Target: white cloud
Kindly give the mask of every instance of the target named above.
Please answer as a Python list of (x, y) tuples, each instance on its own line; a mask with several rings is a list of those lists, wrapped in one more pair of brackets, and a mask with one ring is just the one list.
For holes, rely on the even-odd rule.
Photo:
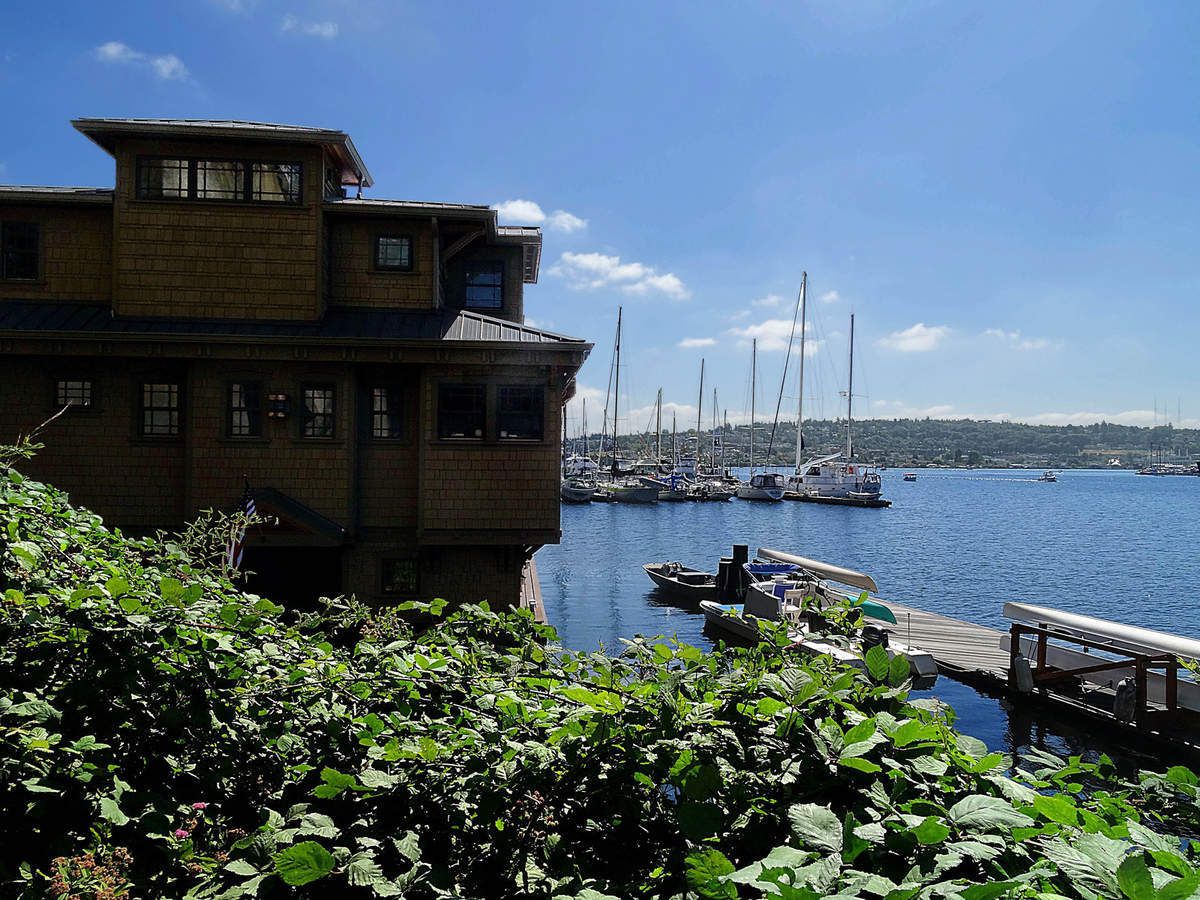
[(567, 211), (559, 209), (547, 214), (540, 205), (534, 201), (523, 199), (511, 199), (495, 205), (500, 219), (508, 224), (540, 225), (544, 224), (552, 230), (564, 233), (574, 233), (586, 229), (588, 221)]
[(1062, 341), (1057, 339), (1024, 337), (1019, 330), (1007, 331), (1002, 329), (990, 328), (983, 332), (984, 336), (998, 339), (1011, 348), (1024, 351), (1032, 351), (1048, 349), (1061, 349)]
[[(728, 333), (739, 338), (738, 346), (744, 348), (750, 346), (752, 339), (756, 339), (758, 350), (766, 352), (781, 351), (786, 349), (793, 332), (792, 319), (769, 319), (762, 322), (741, 328), (731, 328)], [(823, 341), (810, 339), (805, 341), (805, 356), (811, 356), (817, 353)], [(812, 330), (812, 323), (808, 322), (808, 330)], [(800, 332), (798, 326), (795, 334)]]
[(837, 303), (840, 299), (840, 293), (836, 290), (831, 290), (824, 293), (818, 298), (818, 302), (824, 304), (830, 304)]
[(879, 346), (907, 353), (933, 351), (950, 333), (950, 328), (946, 326), (928, 326), (923, 323), (917, 323), (909, 328), (895, 332), (881, 339), (877, 342)]
[(291, 14), (287, 14), (282, 19), (280, 29), (284, 32), (294, 32), (308, 36), (326, 39), (332, 39), (337, 37), (339, 29), (338, 24), (332, 21), (306, 22)]
[(95, 48), (93, 55), (99, 61), (110, 64), (132, 65), (147, 68), (162, 80), (186, 81), (189, 77), (189, 72), (181, 59), (173, 54), (153, 55), (138, 51), (119, 41), (109, 41)]
[(709, 337), (701, 338), (685, 338), (678, 342), (678, 347), (686, 349), (710, 347), (716, 345), (716, 339)]
[(752, 301), (752, 306), (761, 308), (776, 307), (782, 303), (783, 297), (776, 294), (769, 294), (761, 298)]
[(565, 233), (574, 233), (586, 229), (588, 221), (564, 210), (556, 210), (547, 216), (547, 224), (550, 229)]
[(639, 295), (657, 293), (676, 300), (683, 300), (690, 297), (690, 292), (681, 280), (673, 273), (659, 273), (654, 267), (638, 262), (622, 263), (620, 257), (596, 253), (583, 253), (563, 252), (557, 263), (548, 270), (549, 274), (566, 279), (568, 286), (575, 290), (592, 290), (604, 288), (616, 288), (628, 294)]

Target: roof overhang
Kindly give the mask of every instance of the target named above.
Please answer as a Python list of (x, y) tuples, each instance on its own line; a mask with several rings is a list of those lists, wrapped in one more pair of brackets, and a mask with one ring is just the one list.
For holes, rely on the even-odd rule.
[(0, 202), (41, 203), (76, 203), (112, 206), (114, 191), (110, 188), (92, 188), (45, 186), (0, 185)]
[(126, 138), (149, 137), (187, 139), (232, 139), (275, 143), (310, 144), (322, 146), (338, 159), (342, 166), (342, 183), (369, 187), (373, 185), (373, 179), (348, 134), (338, 130), (233, 120), (81, 118), (72, 120), (73, 126), (107, 152), (112, 153), (118, 140)]
[(527, 226), (497, 226), (495, 230), (497, 242), (505, 244), (517, 244), (523, 247), (523, 279), (525, 283), (536, 284), (538, 278), (542, 245), (542, 232), (540, 228)]

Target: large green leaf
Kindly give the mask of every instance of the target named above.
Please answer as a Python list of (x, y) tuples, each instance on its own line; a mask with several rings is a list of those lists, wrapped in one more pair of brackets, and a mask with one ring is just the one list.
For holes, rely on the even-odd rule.
[(1141, 854), (1128, 856), (1117, 869), (1117, 883), (1125, 897), (1129, 900), (1154, 900), (1156, 893), (1150, 872)]
[(842, 822), (829, 808), (813, 804), (797, 804), (790, 809), (788, 814), (793, 834), (809, 845), (833, 852), (842, 852)]
[(274, 860), (276, 872), (285, 883), (292, 886), (301, 886), (320, 879), (333, 870), (335, 863), (334, 857), (319, 843), (312, 841), (306, 841), (295, 844), (276, 854)]
[(962, 799), (949, 809), (949, 818), (960, 828), (990, 830), (1032, 825), (1034, 820), (1025, 814), (1017, 810), (1008, 801), (992, 796), (977, 794)]

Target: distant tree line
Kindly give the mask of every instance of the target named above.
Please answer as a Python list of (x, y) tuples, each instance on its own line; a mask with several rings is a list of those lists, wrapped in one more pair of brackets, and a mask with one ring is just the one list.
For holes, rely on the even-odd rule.
[[(971, 465), (1040, 464), (1059, 466), (1107, 465), (1115, 457), (1124, 466), (1140, 466), (1153, 459), (1175, 460), (1193, 459), (1200, 454), (1200, 430), (1176, 428), (1170, 424), (1154, 427), (1129, 426), (1106, 422), (1084, 425), (1033, 425), (1007, 421), (927, 419), (868, 419), (854, 422), (853, 435), (855, 454), (880, 463)], [(784, 464), (794, 461), (796, 434), (795, 422), (779, 422), (772, 435), (771, 422), (758, 421), (754, 427), (755, 457), (757, 463)], [(845, 447), (845, 420), (812, 420), (804, 422), (804, 447), (808, 456)], [(727, 464), (738, 465), (748, 462), (750, 431), (749, 425), (731, 426), (718, 432), (723, 439)], [(620, 453), (629, 456), (653, 456), (655, 442), (653, 431), (620, 436)], [(693, 454), (696, 444), (695, 429), (679, 433), (676, 440), (681, 453)], [(711, 450), (713, 435), (705, 430), (700, 437), (701, 456), (707, 460)], [(599, 435), (592, 435), (588, 441), (593, 454), (599, 446)], [(663, 436), (664, 456), (670, 453), (671, 435)], [(604, 449), (611, 450), (611, 439)]]

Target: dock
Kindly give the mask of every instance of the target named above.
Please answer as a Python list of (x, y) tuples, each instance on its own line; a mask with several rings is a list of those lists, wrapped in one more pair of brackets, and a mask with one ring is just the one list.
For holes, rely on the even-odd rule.
[(784, 491), (783, 499), (788, 500), (829, 505), (868, 508), (887, 508), (891, 506), (891, 501), (881, 498), (840, 497), (820, 496), (791, 491)]
[(519, 608), (532, 611), (536, 621), (543, 624), (547, 622), (535, 560), (531, 557), (525, 564), (522, 570), (521, 577)]
[[(1189, 710), (1174, 708), (1173, 701), (1159, 702), (1146, 696), (1144, 665), (1153, 658), (1144, 656), (1137, 720), (1126, 721), (1116, 717), (1117, 691), (1084, 678), (1089, 668), (1078, 668), (1076, 677), (1069, 668), (1061, 669), (1045, 665), (1045, 649), (1041, 650), (1041, 661), (1034, 659), (1032, 689), (1021, 690), (1010, 676), (1012, 634), (891, 601), (884, 601), (896, 616), (897, 624), (890, 629), (898, 639), (929, 652), (937, 662), (939, 673), (993, 695), (1003, 696), (1011, 703), (1037, 706), (1050, 713), (1064, 715), (1118, 736), (1125, 745), (1175, 756), (1183, 756), (1193, 762), (1200, 759), (1200, 729), (1196, 728), (1197, 716)], [(1098, 664), (1108, 663), (1107, 658), (1094, 656), (1090, 659)], [(1038, 630), (1017, 625), (1026, 632)], [(1049, 637), (1058, 639), (1061, 635), (1049, 632)], [(1105, 666), (1091, 665), (1094, 670)]]

